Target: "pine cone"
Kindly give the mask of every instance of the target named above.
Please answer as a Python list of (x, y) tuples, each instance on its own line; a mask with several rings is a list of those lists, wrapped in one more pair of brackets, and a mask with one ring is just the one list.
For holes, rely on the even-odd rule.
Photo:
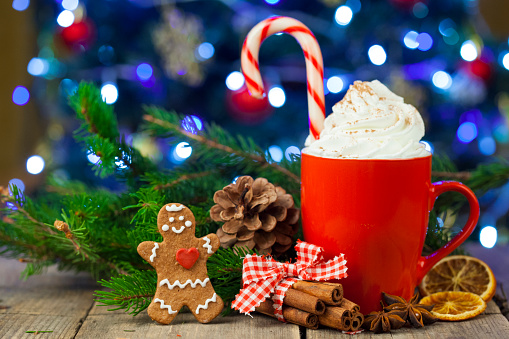
[(213, 220), (226, 222), (218, 229), (217, 234), (224, 248), (235, 246), (246, 246), (251, 249), (256, 248), (258, 252), (264, 254), (271, 253), (275, 255), (281, 254), (290, 248), (293, 242), (293, 236), (298, 230), (299, 209), (294, 208), (293, 197), (280, 187), (276, 187), (263, 177), (255, 180), (248, 176), (238, 177), (236, 182), (225, 187), (215, 193), (214, 198), (215, 205), (211, 208), (210, 214)]

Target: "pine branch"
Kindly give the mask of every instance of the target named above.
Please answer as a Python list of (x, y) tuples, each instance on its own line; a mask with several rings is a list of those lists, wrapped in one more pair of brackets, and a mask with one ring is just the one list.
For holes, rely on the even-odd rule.
[(121, 309), (125, 309), (125, 311), (135, 316), (148, 307), (155, 293), (157, 282), (157, 275), (155, 271), (151, 270), (140, 271), (131, 275), (127, 275), (118, 277), (114, 277), (109, 280), (100, 280), (99, 282), (102, 286), (112, 291), (95, 291), (96, 301), (104, 306), (113, 307), (108, 309), (110, 311)]
[(436, 179), (443, 178), (461, 181), (467, 181), (471, 178), (472, 174), (471, 172), (452, 172), (432, 171), (433, 172), (431, 174), (433, 178), (438, 178)]
[[(185, 130), (178, 124), (163, 120), (152, 115), (147, 114), (142, 117), (143, 119), (148, 122), (159, 126), (166, 130), (175, 132), (187, 138), (202, 144), (211, 149), (219, 150), (225, 153), (254, 161), (261, 167), (270, 167), (282, 173), (290, 178), (295, 182), (300, 184), (300, 178), (289, 170), (274, 162), (270, 164), (264, 157), (260, 155), (260, 152), (256, 153), (243, 151), (223, 144), (218, 142), (213, 138), (210, 138), (205, 135), (194, 134)], [(239, 139), (239, 142), (246, 144), (252, 141), (244, 141), (244, 139)], [(154, 109), (150, 109), (149, 113), (154, 112)], [(233, 138), (229, 137), (230, 141)]]

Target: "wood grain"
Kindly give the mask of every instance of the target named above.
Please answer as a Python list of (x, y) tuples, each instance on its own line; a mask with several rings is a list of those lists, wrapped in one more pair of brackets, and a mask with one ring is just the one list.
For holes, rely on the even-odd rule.
[(38, 335), (47, 338), (74, 338), (83, 320), (87, 315), (93, 304), (93, 292), (97, 287), (95, 283), (88, 275), (58, 272), (52, 267), (46, 274), (29, 278), (27, 281), (19, 281), (19, 275), (25, 265), (13, 260), (0, 259), (0, 305), (8, 308), (0, 310), (0, 338), (33, 338), (34, 334), (29, 334), (25, 331), (49, 330), (54, 332)]
[(168, 325), (160, 325), (150, 319), (145, 311), (134, 317), (122, 311), (107, 311), (106, 308), (95, 305), (80, 329), (76, 338), (83, 339), (116, 338), (144, 339), (159, 338), (175, 338), (178, 334), (183, 338), (209, 339), (218, 338), (240, 338), (265, 339), (269, 338), (294, 339), (300, 339), (299, 326), (291, 324), (283, 324), (272, 318), (257, 314), (253, 318), (242, 315), (234, 315), (226, 317), (218, 317), (208, 324), (199, 324), (191, 313), (181, 313)]

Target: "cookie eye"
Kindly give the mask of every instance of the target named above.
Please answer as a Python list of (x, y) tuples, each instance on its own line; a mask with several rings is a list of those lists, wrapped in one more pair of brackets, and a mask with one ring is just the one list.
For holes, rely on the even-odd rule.
[(169, 230), (169, 226), (165, 224), (165, 225), (162, 226), (162, 230), (166, 232), (167, 231)]
[(170, 222), (174, 222), (175, 218), (174, 217), (170, 217), (169, 220)]
[(190, 221), (186, 221), (185, 224), (186, 227), (188, 227), (192, 226), (192, 222)]
[(184, 216), (180, 216), (179, 219), (180, 221), (184, 220)]

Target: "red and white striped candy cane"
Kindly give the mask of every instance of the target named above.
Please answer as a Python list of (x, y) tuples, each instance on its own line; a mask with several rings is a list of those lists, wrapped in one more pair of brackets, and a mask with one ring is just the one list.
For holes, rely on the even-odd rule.
[(317, 41), (312, 32), (303, 24), (299, 21), (295, 19), (287, 17), (278, 16), (269, 18), (257, 24), (248, 34), (244, 42), (241, 55), (241, 64), (247, 87), (251, 95), (259, 98), (264, 96), (264, 88), (259, 70), (258, 57), (260, 45), (269, 36), (273, 34), (283, 32), (292, 35), (299, 43), (303, 50), (306, 62), (308, 105), (310, 129), (311, 134), (315, 140), (319, 139), (319, 135), (323, 128), (325, 116), (325, 108), (323, 76), (323, 61), (321, 51)]

